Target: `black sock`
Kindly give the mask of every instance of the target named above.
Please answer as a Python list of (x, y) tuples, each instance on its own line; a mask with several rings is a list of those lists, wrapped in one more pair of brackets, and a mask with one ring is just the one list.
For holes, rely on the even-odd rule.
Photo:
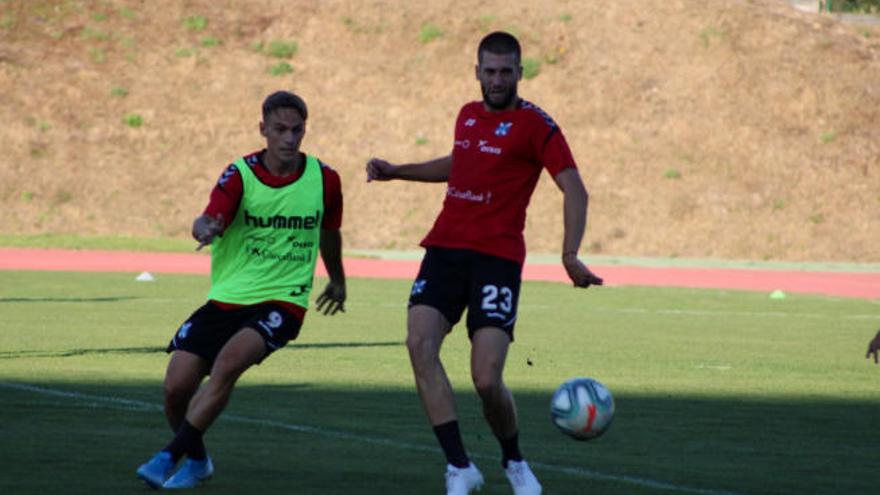
[(172, 455), (172, 459), (176, 462), (185, 455), (194, 460), (201, 460), (205, 459), (206, 454), (204, 445), (202, 439), (203, 432), (191, 425), (188, 421), (184, 420), (175, 437), (163, 450), (168, 452)]
[(457, 420), (453, 420), (433, 427), (434, 432), (446, 457), (448, 463), (456, 467), (461, 468), (467, 467), (470, 463), (469, 459), (465, 451)]
[(497, 437), (502, 449), (502, 467), (506, 469), (507, 467), (508, 461), (522, 461), (523, 459), (519, 448), (518, 437), (518, 431), (509, 438), (505, 439)]

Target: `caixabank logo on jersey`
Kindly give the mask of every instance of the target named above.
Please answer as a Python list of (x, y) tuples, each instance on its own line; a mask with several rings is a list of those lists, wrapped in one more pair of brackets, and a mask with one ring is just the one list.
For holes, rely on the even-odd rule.
[(302, 216), (298, 215), (286, 216), (282, 215), (263, 216), (244, 210), (244, 223), (247, 228), (256, 229), (253, 234), (247, 236), (245, 249), (248, 256), (280, 261), (307, 262), (311, 261), (317, 237), (310, 232), (306, 239), (298, 239), (293, 231), (312, 231), (320, 226), (321, 214), (319, 210), (313, 215)]

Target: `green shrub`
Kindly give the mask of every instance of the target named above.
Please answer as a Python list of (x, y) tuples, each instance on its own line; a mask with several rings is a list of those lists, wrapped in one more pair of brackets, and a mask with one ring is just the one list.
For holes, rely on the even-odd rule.
[(276, 40), (270, 42), (266, 50), (268, 55), (277, 58), (281, 58), (288, 59), (293, 57), (298, 51), (298, 43), (295, 41), (290, 41)]
[(523, 73), (523, 77), (528, 80), (533, 78), (537, 76), (540, 72), (541, 62), (536, 58), (531, 57), (527, 57), (522, 60)]
[(210, 47), (219, 46), (222, 42), (217, 38), (213, 36), (206, 36), (208, 37), (204, 37), (201, 41), (201, 45), (204, 47)]
[(664, 173), (663, 176), (668, 179), (680, 179), (682, 178), (682, 174), (679, 170), (674, 168), (669, 168), (671, 169), (667, 169)]
[(208, 19), (206, 17), (199, 15), (194, 15), (184, 19), (183, 24), (185, 28), (191, 31), (197, 32), (202, 31), (207, 28), (208, 23)]
[(880, 0), (825, 0), (824, 2), (825, 10), (836, 12), (864, 13), (865, 14), (880, 13)]
[(820, 135), (820, 139), (819, 137), (821, 143), (826, 144), (833, 142), (836, 138), (837, 137), (835, 132), (824, 132)]
[(426, 44), (442, 36), (443, 32), (441, 28), (434, 24), (430, 23), (426, 23), (422, 25), (419, 34), (419, 41), (424, 44)]
[(270, 67), (267, 72), (271, 75), (276, 76), (280, 76), (288, 74), (294, 72), (294, 68), (288, 63), (284, 61), (282, 61)]
[(134, 113), (127, 113), (123, 118), (123, 122), (126, 126), (134, 128), (140, 128), (144, 123), (144, 119), (140, 114)]

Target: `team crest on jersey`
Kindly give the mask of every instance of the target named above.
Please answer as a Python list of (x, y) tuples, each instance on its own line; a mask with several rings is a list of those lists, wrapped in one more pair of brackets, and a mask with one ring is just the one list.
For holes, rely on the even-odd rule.
[(495, 130), (494, 133), (497, 136), (506, 136), (509, 132), (513, 124), (512, 122), (501, 122)]
[(411, 295), (414, 296), (418, 295), (424, 292), (427, 281), (426, 279), (419, 279), (414, 282), (411, 291)]

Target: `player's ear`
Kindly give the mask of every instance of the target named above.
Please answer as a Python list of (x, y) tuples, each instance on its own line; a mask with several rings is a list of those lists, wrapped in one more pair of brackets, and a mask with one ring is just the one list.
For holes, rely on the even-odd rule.
[(478, 63), (476, 66), (475, 64), (475, 78), (478, 80), (480, 80), (480, 67)]
[(265, 137), (266, 136), (265, 131), (265, 125), (263, 121), (261, 121), (260, 120), (259, 125), (260, 134)]

